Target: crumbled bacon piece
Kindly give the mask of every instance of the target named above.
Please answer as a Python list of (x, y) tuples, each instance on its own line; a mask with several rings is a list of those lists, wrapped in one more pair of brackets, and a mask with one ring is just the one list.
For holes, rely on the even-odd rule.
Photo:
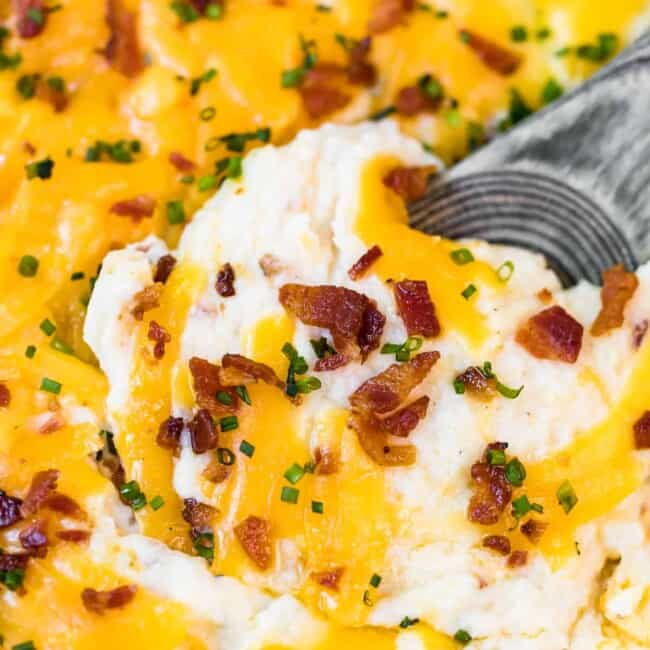
[(267, 253), (262, 256), (259, 260), (258, 263), (265, 277), (271, 277), (279, 273), (283, 268), (281, 262), (271, 254)]
[(438, 110), (443, 102), (443, 98), (442, 94), (435, 98), (428, 94), (418, 85), (402, 87), (395, 98), (395, 108), (400, 115), (409, 116), (413, 116), (427, 112), (434, 112)]
[(30, 556), (28, 553), (0, 553), (0, 571), (7, 571), (24, 570), (27, 566)]
[(142, 320), (144, 313), (158, 307), (160, 303), (160, 299), (163, 290), (163, 286), (161, 283), (155, 282), (134, 295), (133, 300), (133, 306), (131, 310), (133, 317), (137, 320)]
[(175, 257), (169, 254), (159, 257), (155, 270), (153, 279), (155, 283), (160, 283), (164, 285), (167, 281), (173, 269), (175, 268), (177, 261)]
[(339, 591), (339, 582), (345, 570), (344, 567), (337, 567), (333, 569), (316, 572), (311, 573), (311, 578), (320, 585), (324, 587), (335, 591)]
[(170, 153), (169, 158), (170, 163), (178, 170), (182, 172), (189, 172), (193, 170), (196, 166), (194, 162), (186, 158), (179, 152), (174, 151)]
[(285, 382), (281, 380), (270, 366), (250, 359), (242, 355), (236, 354), (226, 354), (222, 359), (222, 368), (220, 374), (220, 378), (222, 383), (227, 386), (235, 386), (245, 384), (254, 383), (260, 380), (269, 385), (277, 387), (284, 393), (286, 388)]
[(381, 422), (382, 428), (389, 434), (400, 437), (407, 437), (420, 421), (425, 417), (430, 400), (428, 396), (423, 396), (418, 399), (385, 418)]
[(211, 415), (207, 409), (200, 409), (189, 423), (188, 426), (190, 434), (190, 439), (193, 451), (197, 454), (201, 454), (218, 446), (218, 432)]
[(9, 406), (11, 401), (11, 394), (8, 387), (4, 384), (0, 382), (0, 408), (5, 408)]
[(144, 59), (140, 48), (136, 15), (124, 6), (123, 0), (106, 0), (106, 21), (111, 35), (104, 49), (104, 54), (109, 63), (119, 72), (127, 77), (132, 78), (141, 73), (144, 67)]
[(230, 297), (235, 295), (235, 290), (234, 286), (235, 276), (234, 270), (230, 263), (226, 263), (218, 270), (215, 287), (218, 294), (223, 297)]
[(488, 535), (483, 538), (482, 543), (483, 547), (487, 548), (503, 556), (508, 556), (511, 551), (511, 545), (509, 540), (506, 536), (498, 535)]
[(388, 441), (388, 434), (383, 430), (382, 423), (378, 418), (371, 414), (363, 414), (352, 412), (349, 421), (349, 425), (356, 433), (361, 446), (369, 457), (380, 466), (408, 466), (414, 464), (416, 459), (416, 448), (412, 445), (391, 445)]
[(47, 102), (54, 108), (55, 112), (62, 112), (68, 106), (68, 96), (63, 88), (59, 88), (45, 80), (39, 78), (36, 88), (36, 96), (43, 101)]
[(527, 551), (521, 550), (514, 550), (510, 555), (507, 563), (509, 568), (515, 568), (524, 566), (527, 562), (528, 556)]
[(456, 381), (462, 382), (467, 392), (472, 395), (482, 399), (491, 399), (496, 393), (496, 379), (493, 377), (487, 377), (479, 367), (472, 366), (456, 377)]
[(348, 52), (348, 65), (347, 70), (348, 80), (353, 84), (365, 86), (371, 86), (375, 83), (377, 75), (375, 67), (368, 61), (371, 45), (371, 37), (367, 36), (353, 45)]
[(16, 16), (16, 21), (17, 31), (20, 37), (26, 39), (32, 38), (38, 35), (45, 29), (48, 16), (48, 11), (44, 0), (13, 0), (12, 3), (14, 12)]
[(425, 195), (427, 187), (428, 178), (438, 170), (435, 166), (408, 167), (400, 166), (391, 170), (384, 176), (383, 181), (384, 185), (399, 194), (405, 201), (409, 202), (417, 200)]
[(346, 106), (351, 97), (340, 88), (345, 79), (345, 69), (335, 63), (319, 63), (307, 72), (299, 90), (305, 109), (311, 118), (318, 119), (330, 114)]
[[(234, 388), (222, 385), (221, 370), (218, 366), (198, 357), (192, 357), (189, 362), (189, 366), (193, 379), (193, 384), (197, 404), (200, 409), (206, 409), (213, 417), (218, 417), (236, 412), (239, 405), (239, 398)], [(225, 404), (215, 398), (220, 391), (226, 393), (230, 398), (230, 404)]]
[(440, 332), (440, 327), (430, 295), (426, 281), (412, 280), (405, 280), (394, 283), (393, 290), (398, 309), (409, 335), (419, 335), (428, 338), (438, 336)]
[(375, 244), (363, 254), (352, 266), (348, 271), (348, 276), (353, 280), (357, 280), (363, 277), (372, 264), (380, 258), (383, 254), (381, 248)]
[(207, 480), (215, 484), (219, 484), (225, 481), (230, 476), (231, 468), (216, 460), (217, 459), (212, 459), (203, 471), (202, 476)]
[(49, 496), (56, 488), (59, 475), (59, 471), (52, 469), (37, 472), (32, 479), (30, 486), (21, 506), (21, 516), (28, 517), (36, 513)]
[(332, 449), (325, 447), (317, 447), (314, 452), (315, 468), (315, 473), (319, 475), (331, 475), (337, 473), (339, 469), (339, 455)]
[(600, 336), (622, 325), (624, 320), (624, 308), (634, 294), (639, 284), (636, 274), (626, 271), (623, 264), (619, 264), (604, 271), (602, 275), (603, 285), (601, 292), (601, 309), (591, 327), (590, 333), (594, 336)]
[(36, 149), (33, 144), (28, 141), (24, 141), (23, 143), (23, 147), (22, 147), (24, 152), (32, 156), (36, 154)]
[(79, 504), (72, 498), (59, 492), (51, 492), (42, 503), (42, 507), (67, 517), (79, 520), (86, 520), (87, 514)]
[(411, 391), (423, 381), (441, 355), (436, 351), (420, 353), (405, 363), (392, 364), (387, 369), (363, 383), (349, 398), (350, 403), (354, 409), (363, 413), (386, 414), (398, 408), (406, 399)]
[(484, 461), (473, 463), (471, 470), (471, 476), (474, 483), (473, 487), (474, 491), (469, 503), (467, 513), (468, 519), (472, 522), (484, 525), (491, 525), (496, 523), (512, 497), (512, 487), (506, 478), (504, 466), (492, 465)]
[(193, 536), (212, 532), (212, 528), (213, 522), (217, 514), (217, 510), (211, 506), (199, 502), (193, 498), (184, 499), (184, 507), (182, 513), (183, 519), (190, 524)]
[(645, 319), (635, 325), (633, 332), (633, 345), (635, 349), (640, 348), (644, 340), (648, 330), (649, 324), (648, 320)]
[(23, 500), (8, 495), (2, 491), (0, 491), (0, 529), (8, 527), (14, 524), (22, 519), (20, 508)]
[(158, 433), (156, 439), (156, 443), (160, 446), (164, 448), (175, 450), (179, 447), (180, 439), (184, 426), (184, 422), (183, 418), (171, 416), (160, 424)]
[(561, 307), (557, 305), (543, 310), (529, 319), (526, 323), (520, 326), (516, 334), (516, 341), (521, 345), (532, 355), (538, 358), (573, 363), (577, 360), (582, 344), (583, 326)]
[(358, 347), (364, 355), (378, 345), (385, 320), (382, 314), (376, 309), (376, 305), (365, 295), (346, 288), (330, 285), (310, 286), (295, 284), (286, 284), (279, 289), (279, 299), (282, 305), (305, 324), (330, 329), (336, 349), (345, 354), (350, 354), (354, 347)]
[(521, 525), (520, 529), (522, 533), (529, 539), (532, 544), (537, 544), (541, 538), (548, 525), (547, 523), (531, 518)]
[(313, 367), (316, 372), (333, 371), (346, 365), (352, 360), (348, 355), (336, 353), (325, 357), (316, 361)]
[(65, 421), (63, 417), (60, 413), (54, 413), (49, 417), (40, 425), (38, 429), (38, 433), (42, 435), (48, 435), (55, 432), (59, 430), (65, 426)]
[(48, 540), (46, 531), (47, 523), (45, 520), (37, 520), (19, 532), (19, 540), (22, 547), (31, 555), (37, 557), (45, 557), (47, 553)]
[(368, 26), (369, 33), (376, 34), (387, 31), (397, 25), (403, 23), (407, 13), (413, 10), (415, 4), (413, 0), (379, 0), (373, 7)]
[(82, 591), (81, 596), (83, 604), (87, 610), (102, 615), (107, 609), (116, 609), (124, 607), (134, 599), (137, 589), (137, 585), (123, 585), (111, 590), (100, 591), (90, 588), (86, 588)]
[(635, 448), (638, 449), (650, 449), (650, 411), (645, 411), (643, 415), (636, 422), (633, 427)]
[(64, 530), (56, 531), (56, 536), (63, 541), (74, 543), (80, 543), (88, 541), (90, 537), (90, 532), (85, 530), (77, 529), (68, 529)]
[(257, 565), (260, 569), (265, 570), (270, 567), (272, 558), (271, 525), (267, 520), (251, 515), (244, 520), (234, 528), (235, 535), (246, 553)]
[(129, 217), (134, 223), (138, 223), (145, 218), (150, 218), (153, 214), (157, 203), (155, 199), (148, 195), (138, 195), (132, 198), (120, 201), (113, 204), (110, 209), (110, 213), (125, 217)]
[(165, 351), (165, 345), (171, 341), (171, 336), (164, 327), (160, 326), (154, 319), (149, 324), (148, 335), (148, 339), (155, 342), (153, 353), (155, 358), (159, 360), (163, 358)]
[(546, 304), (550, 303), (551, 302), (553, 298), (553, 294), (551, 292), (548, 288), (545, 288), (541, 290), (536, 294), (538, 299), (542, 302)]
[(521, 56), (517, 53), (507, 49), (470, 30), (462, 30), (461, 35), (470, 48), (475, 52), (485, 65), (498, 74), (504, 76), (508, 76), (512, 74), (518, 69), (522, 62)]

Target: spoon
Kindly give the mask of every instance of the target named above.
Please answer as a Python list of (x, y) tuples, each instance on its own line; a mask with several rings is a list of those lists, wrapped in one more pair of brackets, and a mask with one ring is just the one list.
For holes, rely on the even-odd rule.
[(506, 134), (500, 136), (434, 181), (423, 198), (409, 206), (412, 225), (420, 230), (454, 239), (474, 238), (526, 248), (543, 254), (564, 285), (571, 286), (583, 279), (599, 285), (602, 271), (620, 262), (632, 271), (650, 258), (650, 36), (648, 32), (592, 78)]

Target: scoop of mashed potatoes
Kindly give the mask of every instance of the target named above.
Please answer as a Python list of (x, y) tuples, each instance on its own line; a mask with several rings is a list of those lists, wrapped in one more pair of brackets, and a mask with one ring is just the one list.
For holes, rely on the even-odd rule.
[(647, 457), (650, 422), (644, 422), (650, 351), (644, 343), (650, 300), (650, 268), (608, 271), (604, 291), (584, 283), (565, 291), (541, 256), (479, 241), (451, 242), (409, 230), (404, 200), (441, 163), (389, 123), (307, 130), (285, 147), (268, 146), (254, 151), (197, 214), (173, 252), (153, 237), (107, 256), (94, 289), (84, 334), (110, 380), (109, 415), (125, 473), (149, 500), (164, 494), (164, 506), (135, 511), (137, 531), (117, 526), (109, 516), (92, 541), (97, 554), (109, 556), (130, 580), (188, 606), (197, 618), (214, 622), (218, 648), (296, 647), (452, 648), (467, 643), (482, 649), (638, 648), (650, 645)]

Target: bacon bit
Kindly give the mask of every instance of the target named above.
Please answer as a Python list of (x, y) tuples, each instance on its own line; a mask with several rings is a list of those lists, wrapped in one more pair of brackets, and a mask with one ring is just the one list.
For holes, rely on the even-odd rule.
[(456, 380), (462, 382), (469, 394), (478, 398), (485, 400), (490, 399), (496, 395), (496, 378), (487, 378), (479, 367), (472, 366), (467, 368), (464, 372), (456, 377)]
[(155, 283), (160, 283), (164, 285), (167, 281), (173, 269), (175, 268), (177, 261), (175, 257), (169, 254), (159, 257), (153, 277)]
[(211, 506), (199, 502), (193, 498), (189, 498), (183, 500), (184, 506), (182, 513), (183, 519), (190, 524), (193, 536), (212, 532), (212, 528), (213, 522), (219, 512)]
[(414, 464), (416, 459), (416, 448), (412, 445), (389, 445), (388, 436), (382, 428), (382, 422), (372, 414), (360, 414), (353, 411), (347, 424), (356, 431), (359, 443), (369, 457), (380, 466), (408, 466)]
[(408, 167), (401, 166), (393, 169), (386, 174), (383, 179), (384, 185), (393, 190), (407, 202), (415, 201), (426, 194), (428, 178), (438, 170), (435, 166)]
[(36, 96), (43, 101), (47, 102), (54, 108), (55, 112), (62, 112), (68, 106), (68, 97), (65, 91), (56, 88), (46, 81), (40, 78), (36, 86)]
[(59, 492), (51, 492), (42, 503), (42, 507), (74, 519), (81, 520), (87, 520), (87, 514), (77, 502), (72, 498)]
[(405, 363), (393, 364), (382, 372), (363, 383), (349, 398), (350, 403), (354, 409), (365, 414), (386, 414), (398, 408), (405, 400), (411, 391), (424, 380), (440, 357), (439, 351), (420, 353)]
[(41, 424), (38, 429), (38, 433), (42, 435), (48, 435), (55, 432), (59, 430), (65, 426), (65, 421), (63, 417), (58, 413), (54, 414)]
[(249, 516), (234, 528), (235, 534), (247, 555), (255, 562), (260, 569), (265, 570), (270, 567), (272, 558), (271, 529), (270, 521), (254, 516)]
[(521, 525), (520, 530), (529, 540), (533, 544), (537, 544), (548, 526), (547, 523), (537, 520), (531, 518), (523, 524)]
[(259, 259), (258, 263), (265, 277), (271, 277), (279, 273), (283, 268), (283, 266), (279, 260), (269, 253), (265, 254)]
[(351, 360), (350, 356), (343, 354), (334, 354), (317, 360), (312, 368), (318, 372), (332, 371), (347, 365)]
[[(471, 476), (474, 482), (473, 488), (474, 492), (468, 505), (467, 516), (469, 521), (483, 525), (491, 525), (496, 523), (512, 497), (512, 487), (506, 478), (504, 466), (492, 465), (484, 461), (473, 463), (471, 470)], [(494, 449), (494, 445), (487, 448)]]
[(154, 319), (149, 324), (148, 335), (148, 339), (155, 342), (153, 353), (155, 358), (159, 360), (163, 358), (165, 351), (165, 345), (171, 341), (171, 336), (164, 327), (160, 326)]
[(277, 387), (284, 393), (287, 388), (285, 382), (281, 380), (270, 366), (250, 359), (242, 355), (236, 354), (226, 354), (222, 359), (222, 368), (220, 374), (220, 379), (223, 384), (227, 386), (235, 386), (244, 384), (255, 383), (260, 380), (269, 385)]
[(0, 529), (6, 528), (14, 524), (22, 519), (21, 511), (20, 509), (22, 502), (22, 500), (16, 497), (12, 497), (0, 490)]
[(163, 288), (163, 284), (156, 282), (155, 283), (146, 287), (142, 290), (134, 295), (133, 302), (133, 306), (131, 313), (136, 320), (142, 320), (144, 313), (158, 307)]
[(195, 454), (201, 454), (218, 446), (218, 433), (210, 413), (207, 409), (200, 409), (189, 423), (188, 426), (190, 433), (190, 437), (192, 448)]
[(11, 394), (8, 388), (4, 383), (0, 383), (0, 408), (5, 408), (9, 406), (11, 401)]
[(427, 338), (438, 336), (440, 332), (440, 326), (435, 312), (435, 308), (430, 297), (427, 282), (415, 280), (403, 280), (394, 284), (394, 294), (399, 313), (405, 325), (409, 335), (420, 335)]
[(180, 444), (180, 439), (184, 426), (184, 422), (183, 418), (171, 416), (160, 424), (158, 433), (156, 438), (156, 442), (159, 446), (167, 449), (176, 450)]
[(149, 218), (153, 215), (157, 201), (148, 195), (139, 195), (132, 198), (114, 203), (110, 209), (110, 213), (125, 217), (131, 218), (134, 223), (138, 223), (145, 218)]
[(141, 73), (144, 68), (144, 61), (139, 42), (136, 15), (126, 9), (122, 0), (106, 0), (106, 22), (109, 28), (110, 36), (104, 50), (104, 54), (109, 63), (119, 72), (127, 77), (132, 78)]
[(600, 336), (621, 326), (624, 321), (624, 310), (626, 305), (638, 288), (639, 282), (636, 274), (626, 271), (623, 264), (618, 264), (604, 271), (602, 275), (603, 285), (601, 292), (601, 309), (590, 329), (592, 336)]
[(21, 515), (26, 518), (34, 514), (41, 506), (56, 488), (58, 479), (60, 474), (58, 470), (52, 469), (37, 472), (34, 476), (25, 498), (21, 506)]
[[(190, 358), (189, 366), (193, 379), (193, 384), (197, 404), (200, 409), (206, 409), (212, 416), (217, 417), (236, 412), (239, 405), (239, 397), (233, 388), (222, 385), (221, 374), (221, 369), (216, 365), (197, 357)], [(226, 392), (231, 398), (231, 405), (223, 404), (216, 399), (216, 394), (221, 391)]]
[(379, 246), (374, 245), (363, 254), (352, 266), (348, 271), (348, 275), (351, 280), (358, 280), (363, 277), (372, 264), (380, 258), (384, 254)]
[(503, 556), (508, 556), (511, 551), (511, 545), (509, 540), (506, 536), (498, 535), (488, 535), (483, 538), (482, 543), (483, 547), (487, 548)]
[(297, 284), (286, 284), (279, 289), (279, 299), (282, 305), (305, 324), (330, 329), (336, 349), (345, 354), (351, 354), (355, 346), (359, 348), (364, 356), (370, 350), (377, 346), (385, 320), (372, 301), (365, 295), (349, 289), (331, 285), (309, 286)]
[(428, 112), (436, 112), (440, 107), (443, 101), (443, 96), (433, 98), (425, 92), (417, 85), (404, 87), (399, 91), (395, 100), (395, 107), (398, 113), (405, 116), (414, 116), (421, 113)]
[(348, 80), (353, 84), (365, 86), (372, 86), (376, 81), (377, 75), (375, 67), (368, 60), (372, 41), (370, 36), (368, 36), (358, 41), (347, 53), (349, 58), (347, 70)]
[[(44, 0), (13, 0), (12, 4), (17, 20), (16, 24), (18, 33), (21, 38), (27, 39), (32, 38), (38, 35), (45, 29), (48, 16), (48, 11)], [(42, 19), (35, 19), (31, 16), (35, 13)]]
[(215, 484), (219, 484), (225, 481), (230, 476), (231, 468), (219, 462), (215, 459), (212, 459), (203, 471), (202, 476), (207, 480)]
[(88, 531), (77, 529), (71, 529), (67, 530), (56, 531), (56, 536), (63, 541), (74, 543), (82, 543), (88, 541), (90, 537), (90, 532)]
[(428, 396), (423, 396), (384, 419), (381, 422), (382, 427), (386, 433), (400, 437), (407, 437), (420, 421), (425, 417), (430, 400)]
[(218, 271), (215, 288), (218, 294), (223, 297), (230, 297), (236, 294), (234, 286), (235, 276), (234, 270), (230, 263), (225, 263)]
[(635, 349), (639, 349), (643, 342), (648, 331), (649, 323), (647, 319), (645, 319), (635, 325), (633, 332), (633, 345)]
[(527, 562), (528, 556), (527, 551), (519, 550), (514, 550), (510, 555), (507, 563), (508, 567), (512, 568), (516, 568), (524, 566)]
[(339, 582), (345, 570), (344, 567), (336, 567), (334, 569), (311, 573), (311, 578), (320, 585), (324, 587), (335, 591), (339, 591)]
[(31, 556), (27, 553), (0, 553), (0, 571), (4, 571), (25, 570)]
[(646, 449), (650, 448), (650, 411), (645, 411), (643, 415), (636, 422), (633, 426), (635, 447), (637, 449)]
[(553, 294), (551, 292), (548, 288), (544, 288), (537, 293), (537, 298), (542, 302), (546, 304), (550, 303), (551, 302), (553, 298)]
[(413, 10), (414, 6), (413, 0), (379, 0), (373, 7), (368, 25), (368, 31), (372, 34), (377, 34), (388, 30), (399, 24), (403, 23), (407, 13)]
[(541, 311), (519, 327), (515, 339), (520, 344), (532, 355), (538, 358), (573, 363), (577, 360), (582, 344), (583, 326), (561, 307), (556, 305)]
[(464, 29), (460, 33), (470, 48), (475, 52), (485, 65), (498, 74), (504, 76), (508, 76), (512, 74), (518, 69), (522, 62), (522, 57), (518, 54), (499, 45), (472, 31)]
[(105, 591), (99, 591), (91, 588), (87, 588), (82, 591), (81, 596), (83, 604), (87, 610), (102, 616), (106, 610), (121, 608), (125, 606), (133, 600), (137, 591), (137, 585), (123, 585), (114, 589)]
[(37, 520), (22, 530), (19, 535), (19, 540), (21, 545), (30, 555), (41, 558), (46, 556), (47, 552), (48, 540), (46, 532), (47, 522), (44, 520)]
[(311, 118), (318, 119), (330, 114), (346, 106), (350, 100), (350, 96), (341, 90), (340, 85), (345, 81), (345, 69), (335, 63), (319, 63), (307, 72), (299, 90), (304, 107)]
[(23, 151), (28, 154), (30, 155), (34, 155), (37, 151), (33, 144), (28, 141), (24, 141), (23, 144)]
[(332, 475), (338, 472), (339, 468), (339, 455), (334, 450), (327, 448), (317, 447), (314, 452), (315, 466), (315, 473), (318, 475)]
[(170, 153), (169, 158), (170, 163), (178, 170), (182, 172), (189, 172), (195, 169), (196, 166), (194, 162), (184, 157), (181, 153), (175, 151)]

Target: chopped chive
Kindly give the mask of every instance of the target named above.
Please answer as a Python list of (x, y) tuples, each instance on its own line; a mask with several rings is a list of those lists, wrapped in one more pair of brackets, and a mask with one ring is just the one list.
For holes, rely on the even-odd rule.
[(305, 72), (302, 68), (296, 68), (282, 71), (281, 76), (281, 84), (283, 88), (288, 88), (295, 87), (299, 86), (302, 82), (304, 78)]
[(226, 170), (226, 174), (229, 179), (236, 179), (241, 177), (243, 169), (242, 166), (242, 156), (231, 156), (228, 161), (228, 165)]
[(41, 380), (40, 390), (54, 394), (58, 394), (61, 392), (62, 384), (52, 379), (46, 377)]
[(74, 350), (68, 345), (59, 338), (55, 337), (50, 341), (50, 346), (57, 351), (65, 354), (72, 355), (74, 354)]
[(336, 350), (330, 345), (325, 337), (321, 337), (320, 339), (316, 340), (310, 340), (310, 343), (315, 354), (319, 359), (323, 359), (326, 355), (331, 354), (336, 354)]
[(477, 287), (473, 284), (469, 284), (461, 293), (461, 294), (465, 300), (469, 300), (477, 291)]
[(285, 472), (283, 476), (290, 484), (295, 485), (303, 477), (305, 472), (303, 467), (297, 463), (293, 463)]
[(86, 276), (84, 272), (73, 272), (70, 277), (71, 281), (77, 281), (82, 279)]
[(217, 183), (217, 179), (215, 175), (207, 175), (202, 177), (198, 181), (198, 190), (202, 192), (207, 191), (216, 187)]
[(445, 119), (448, 124), (453, 127), (458, 127), (461, 122), (461, 115), (458, 109), (450, 109), (445, 114)]
[(321, 381), (315, 377), (306, 377), (306, 378), (298, 380), (295, 383), (296, 388), (298, 393), (303, 394), (307, 394), (316, 390), (320, 389), (322, 385)]
[(528, 32), (526, 27), (521, 25), (513, 26), (510, 33), (511, 39), (515, 42), (523, 42), (527, 40), (528, 36)]
[(147, 502), (144, 494), (141, 493), (135, 497), (130, 503), (131, 508), (134, 510), (139, 510), (146, 506)]
[(150, 502), (149, 504), (151, 508), (155, 511), (159, 510), (164, 504), (164, 500), (160, 495), (156, 495), (158, 496), (153, 497)]
[(25, 356), (30, 359), (34, 358), (35, 355), (37, 350), (36, 346), (32, 345), (28, 345), (25, 351)]
[(40, 323), (40, 328), (47, 336), (51, 336), (56, 330), (56, 326), (47, 318)]
[(444, 19), (448, 17), (449, 16), (449, 12), (445, 10), (437, 10), (435, 14), (436, 18), (440, 19)]
[(22, 586), (24, 579), (25, 571), (22, 569), (10, 569), (6, 570), (0, 571), (0, 582), (11, 591), (15, 591)]
[(463, 381), (459, 379), (455, 379), (453, 383), (453, 386), (456, 394), (460, 395), (464, 394), (466, 389), (465, 385)]
[(287, 486), (283, 486), (281, 493), (281, 501), (291, 504), (297, 504), (299, 495), (299, 490), (296, 488)]
[(136, 481), (132, 480), (122, 485), (119, 489), (120, 495), (126, 500), (130, 502), (132, 499), (136, 498), (140, 491), (139, 485)]
[(222, 391), (218, 391), (216, 394), (216, 400), (222, 404), (227, 406), (232, 405), (233, 401), (232, 396), (228, 392)]
[(252, 458), (256, 447), (246, 440), (242, 440), (239, 447), (239, 451), (250, 458)]
[(387, 343), (382, 346), (380, 353), (383, 354), (394, 354), (398, 352), (403, 346), (399, 344)]
[(378, 588), (382, 580), (381, 576), (375, 573), (376, 574), (373, 574), (369, 582), (370, 585), (375, 588)]
[(513, 399), (517, 398), (522, 391), (524, 387), (523, 385), (517, 389), (511, 388), (503, 384), (497, 380), (496, 385), (496, 390), (503, 396), (509, 399)]
[(179, 180), (181, 183), (189, 185), (193, 183), (195, 179), (196, 178), (192, 175), (184, 175), (186, 176), (182, 176)]
[(209, 107), (204, 108), (200, 111), (199, 116), (202, 121), (210, 121), (215, 117), (216, 113), (216, 109), (212, 106), (207, 106)]
[(331, 12), (332, 11), (332, 7), (322, 4), (317, 4), (316, 6), (316, 10), (320, 12), (327, 13)]
[(194, 548), (198, 555), (211, 563), (214, 558), (214, 537), (213, 533), (207, 532), (198, 534), (193, 542)]
[(26, 277), (32, 277), (36, 276), (39, 266), (39, 262), (37, 258), (33, 256), (29, 255), (24, 255), (21, 259), (18, 265), (18, 271), (21, 276)]
[(578, 501), (575, 491), (569, 481), (565, 479), (558, 488), (556, 494), (559, 503), (567, 514), (574, 508)]
[(37, 161), (25, 165), (26, 176), (29, 181), (35, 178), (40, 178), (41, 180), (45, 180), (51, 178), (55, 163), (49, 156), (47, 158)]
[(175, 1), (170, 4), (170, 8), (176, 13), (180, 21), (186, 24), (198, 20), (200, 16), (199, 12), (189, 3), (184, 1)]
[(553, 78), (549, 78), (545, 84), (542, 90), (541, 96), (543, 104), (548, 104), (552, 102), (561, 97), (564, 92), (564, 87), (560, 84)]
[(379, 121), (391, 115), (397, 111), (396, 106), (389, 106), (384, 108), (369, 116), (369, 121)]
[(237, 394), (246, 404), (250, 406), (252, 404), (251, 399), (246, 386), (242, 385), (240, 386), (236, 386), (234, 390)]
[(206, 6), (205, 13), (206, 18), (213, 20), (217, 20), (223, 17), (223, 10), (221, 5), (215, 3), (211, 3)]
[(304, 472), (313, 474), (315, 470), (315, 462), (310, 460), (305, 463), (303, 467)]
[(210, 68), (200, 76), (191, 80), (190, 85), (190, 95), (195, 96), (199, 91), (202, 85), (215, 77), (217, 73), (216, 69)]
[(185, 220), (185, 215), (184, 208), (182, 202), (177, 200), (167, 202), (166, 209), (167, 221), (172, 225), (182, 224)]
[(218, 462), (226, 466), (230, 466), (234, 464), (236, 459), (234, 453), (230, 449), (221, 447), (216, 451)]
[(462, 645), (466, 645), (472, 641), (472, 637), (467, 631), (463, 629), (458, 629), (454, 635), (454, 640), (462, 644)]
[(365, 590), (363, 594), (363, 602), (366, 606), (371, 607), (375, 604), (371, 597), (370, 594), (369, 590)]
[(417, 80), (417, 84), (423, 93), (433, 100), (438, 100), (444, 96), (444, 91), (440, 82), (430, 74), (425, 74)]
[(526, 477), (526, 471), (524, 465), (516, 458), (512, 458), (505, 466), (505, 472), (506, 478), (513, 486), (520, 487), (523, 483)]
[(547, 27), (543, 27), (543, 28), (538, 29), (536, 33), (536, 38), (541, 41), (548, 39), (551, 35), (552, 33), (551, 29)]
[(219, 422), (221, 432), (226, 432), (231, 431), (237, 429), (239, 425), (237, 416), (232, 415), (221, 418)]
[(520, 519), (531, 511), (541, 514), (543, 513), (543, 506), (537, 503), (531, 502), (526, 494), (521, 496), (513, 500), (511, 514), (518, 520)]
[(504, 262), (497, 268), (496, 273), (497, 277), (500, 282), (507, 283), (511, 278), (514, 272), (515, 268), (513, 262), (508, 260)]
[(506, 461), (506, 456), (505, 451), (500, 449), (489, 449), (486, 454), (488, 463), (491, 465), (505, 465)]
[(43, 10), (37, 7), (31, 7), (27, 12), (27, 17), (31, 20), (38, 25), (42, 25), (44, 21), (44, 17)]
[(34, 643), (30, 640), (16, 644), (12, 646), (12, 650), (36, 650)]
[(324, 512), (324, 506), (323, 502), (319, 501), (316, 501), (312, 500), (311, 505), (311, 507), (312, 513), (319, 514), (323, 514)]
[(383, 345), (380, 351), (381, 354), (395, 354), (395, 357), (398, 362), (404, 362), (409, 360), (412, 352), (419, 350), (422, 346), (424, 340), (420, 337), (414, 336), (409, 336), (404, 343), (401, 344), (387, 343)]
[(28, 74), (27, 75), (23, 75), (16, 81), (16, 90), (25, 100), (33, 98), (36, 92), (36, 86), (40, 79), (40, 75), (36, 74)]
[(399, 624), (399, 627), (403, 629), (413, 626), (419, 623), (419, 618), (411, 618), (407, 616), (405, 616)]

